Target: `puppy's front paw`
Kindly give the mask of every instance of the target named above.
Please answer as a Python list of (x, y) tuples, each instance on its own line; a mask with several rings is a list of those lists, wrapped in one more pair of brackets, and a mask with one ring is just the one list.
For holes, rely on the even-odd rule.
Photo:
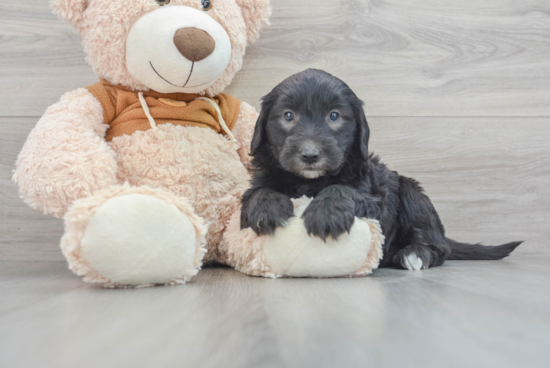
[(377, 202), (372, 200), (369, 200), (363, 197), (355, 198), (355, 215), (360, 218), (367, 218), (372, 219), (379, 220), (381, 213), (380, 208)]
[(309, 205), (302, 215), (307, 232), (311, 236), (317, 236), (325, 241), (329, 236), (336, 240), (342, 234), (350, 231), (355, 219), (354, 208), (354, 202), (350, 199), (341, 199), (339, 200), (315, 198)]
[(284, 227), (289, 219), (294, 213), (294, 208), (290, 198), (282, 194), (274, 192), (270, 192), (263, 195), (259, 193), (253, 197), (247, 206), (243, 206), (241, 213), (241, 229), (250, 227), (257, 235), (273, 235), (277, 227)]

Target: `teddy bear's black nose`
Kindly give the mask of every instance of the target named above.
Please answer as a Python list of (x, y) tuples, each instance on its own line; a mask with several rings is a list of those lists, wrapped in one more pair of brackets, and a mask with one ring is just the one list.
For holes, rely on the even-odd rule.
[(190, 61), (195, 62), (203, 60), (213, 53), (216, 45), (214, 39), (206, 31), (192, 27), (182, 28), (177, 30), (174, 36), (174, 43), (181, 54)]

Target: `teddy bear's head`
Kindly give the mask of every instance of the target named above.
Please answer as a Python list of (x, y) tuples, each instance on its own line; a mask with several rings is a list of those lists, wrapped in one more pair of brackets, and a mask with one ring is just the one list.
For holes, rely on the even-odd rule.
[(83, 39), (83, 45), (89, 62), (98, 76), (114, 84), (118, 84), (138, 90), (152, 90), (163, 93), (183, 92), (216, 95), (225, 89), (242, 66), (246, 46), (257, 40), (261, 27), (268, 22), (271, 11), (269, 0), (52, 0), (53, 6), (59, 16), (72, 24)]

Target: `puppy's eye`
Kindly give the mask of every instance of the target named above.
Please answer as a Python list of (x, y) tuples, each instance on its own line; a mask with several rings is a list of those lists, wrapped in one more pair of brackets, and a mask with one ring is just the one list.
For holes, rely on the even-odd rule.
[(291, 112), (285, 112), (284, 115), (285, 120), (289, 122), (294, 120), (294, 114)]
[(212, 8), (212, 4), (211, 0), (201, 0), (202, 7), (204, 11), (207, 11), (211, 9)]
[(161, 6), (166, 5), (170, 3), (170, 0), (154, 0)]
[(333, 122), (338, 120), (340, 116), (337, 112), (332, 112), (329, 117), (332, 122), (333, 120)]

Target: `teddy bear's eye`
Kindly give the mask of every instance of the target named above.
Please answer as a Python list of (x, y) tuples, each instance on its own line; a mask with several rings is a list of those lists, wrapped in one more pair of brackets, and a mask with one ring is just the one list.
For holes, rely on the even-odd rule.
[(154, 0), (161, 6), (166, 5), (170, 3), (170, 0)]
[(212, 4), (211, 0), (201, 0), (201, 2), (203, 10), (207, 11), (211, 9), (212, 8)]

